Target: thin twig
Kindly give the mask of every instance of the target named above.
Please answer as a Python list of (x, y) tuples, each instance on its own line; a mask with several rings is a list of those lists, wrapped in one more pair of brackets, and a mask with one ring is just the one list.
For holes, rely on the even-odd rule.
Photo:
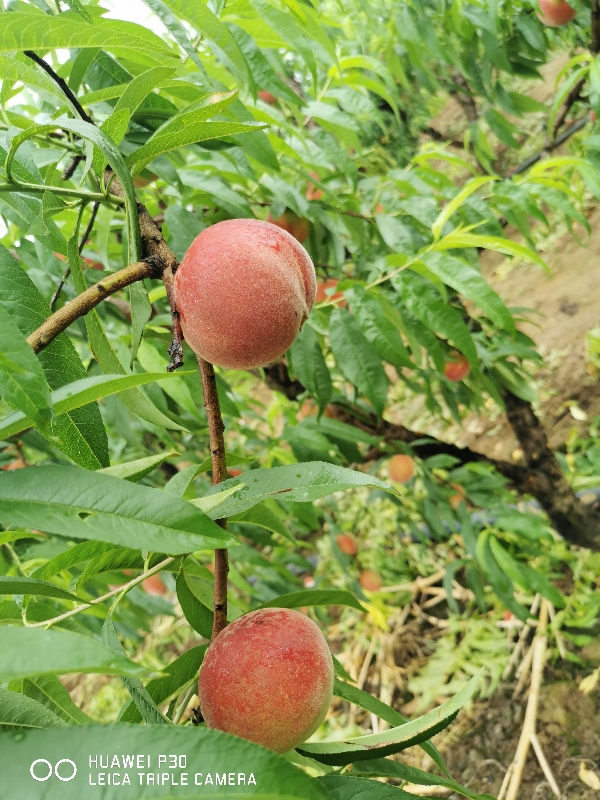
[(517, 671), (516, 676), (518, 680), (512, 695), (514, 700), (522, 691), (527, 681), (531, 667), (534, 650), (533, 643), (527, 651)]
[(56, 617), (36, 623), (26, 623), (26, 627), (49, 627), (57, 623), (73, 616), (91, 607), (98, 605), (106, 600), (119, 594), (126, 592), (146, 579), (159, 572), (175, 560), (175, 557), (169, 557), (157, 565), (138, 576), (127, 583), (87, 603), (81, 605)]
[(161, 270), (153, 259), (148, 258), (127, 267), (105, 278), (79, 295), (52, 315), (36, 330), (26, 339), (36, 353), (40, 352), (77, 319), (85, 315), (102, 301), (119, 290), (145, 278), (158, 278), (161, 274)]
[[(227, 478), (227, 473), (224, 434), (224, 424), (222, 418), (215, 374), (213, 365), (198, 356), (198, 361), (204, 398), (204, 405), (207, 415), (212, 466), (212, 475), (213, 485), (217, 485)], [(229, 569), (227, 549), (216, 549), (214, 563), (214, 617), (212, 633), (213, 640), (227, 626), (227, 577)], [(225, 530), (227, 523), (226, 519), (220, 519), (215, 522)]]
[[(513, 669), (518, 661), (519, 655), (532, 628), (529, 624), (526, 624), (522, 630), (519, 638), (512, 653), (509, 661), (503, 673), (502, 680), (504, 681), (508, 679)], [(530, 610), (530, 615), (534, 616), (537, 612), (540, 602), (541, 596), (536, 594)]]
[(506, 800), (516, 800), (522, 778), (524, 768), (531, 741), (531, 734), (535, 734), (539, 697), (543, 674), (547, 644), (546, 632), (548, 617), (548, 601), (544, 599), (541, 602), (538, 627), (533, 643), (533, 656), (531, 684), (523, 726), (513, 762), (513, 769), (506, 796)]
[(530, 740), (543, 772), (554, 794), (557, 798), (561, 798), (561, 793), (545, 755), (536, 734), (532, 731), (530, 734)]
[(52, 68), (47, 62), (31, 50), (24, 50), (24, 55), (36, 62), (59, 86), (61, 90), (69, 100), (82, 119), (88, 123), (93, 124), (93, 120), (84, 109), (77, 98), (68, 85)]
[(563, 637), (559, 629), (558, 625), (554, 625), (556, 618), (556, 612), (554, 607), (552, 603), (549, 603), (549, 611), (550, 619), (552, 623), (552, 629), (560, 655), (563, 660), (566, 660), (566, 649)]
[[(99, 202), (95, 202), (92, 207), (90, 219), (79, 245), (79, 253), (81, 254), (90, 236), (100, 206)], [(71, 273), (70, 265), (63, 275), (60, 282), (51, 299), (50, 304), (51, 310), (54, 310), (54, 306), (60, 296), (62, 290)], [(62, 177), (64, 178), (64, 173)]]

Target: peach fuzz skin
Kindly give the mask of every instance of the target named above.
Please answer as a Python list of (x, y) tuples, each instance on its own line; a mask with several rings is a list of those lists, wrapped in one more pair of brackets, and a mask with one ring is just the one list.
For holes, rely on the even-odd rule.
[(263, 366), (280, 357), (291, 345), (308, 316), (313, 305), (316, 291), (315, 271), (308, 253), (290, 234), (267, 222), (251, 219), (235, 219), (221, 222), (202, 231), (191, 244), (175, 275), (175, 298), (185, 338), (194, 352), (203, 359), (223, 368), (250, 369)]
[(574, 18), (576, 14), (576, 10), (571, 7), (565, 0), (539, 0), (539, 10), (538, 17), (542, 23), (549, 27), (558, 27), (570, 23)]
[(331, 654), (322, 633), (313, 621), (297, 610), (269, 608), (248, 613), (227, 626), (209, 646), (201, 668), (199, 680), (199, 704), (207, 726), (248, 740), (280, 753), (287, 752), (302, 743), (314, 733), (326, 716), (332, 697), (334, 675)]

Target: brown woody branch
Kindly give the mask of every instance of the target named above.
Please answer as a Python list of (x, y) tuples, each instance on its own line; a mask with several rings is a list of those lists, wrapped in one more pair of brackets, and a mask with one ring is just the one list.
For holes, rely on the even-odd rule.
[[(222, 418), (215, 375), (213, 365), (198, 356), (198, 361), (204, 398), (204, 406), (206, 410), (208, 423), (213, 485), (217, 485), (227, 478), (226, 458), (224, 436), (224, 424)], [(216, 549), (215, 553), (214, 568), (214, 616), (212, 634), (213, 640), (227, 626), (227, 578), (229, 569), (227, 549)], [(226, 529), (227, 519), (218, 519), (217, 523), (221, 528)]]
[[(81, 254), (91, 234), (100, 205), (100, 202), (94, 202), (92, 209), (91, 216), (78, 248), (80, 254)], [(50, 301), (50, 309), (53, 310), (56, 303), (66, 282), (70, 275), (71, 269), (69, 266), (64, 273), (59, 284)], [(62, 178), (65, 179), (65, 175), (63, 174)]]
[(147, 258), (123, 269), (105, 278), (79, 295), (52, 315), (36, 330), (28, 337), (27, 341), (36, 353), (41, 351), (74, 322), (94, 308), (102, 301), (118, 291), (140, 280), (147, 278), (161, 278), (161, 270), (157, 261), (151, 258)]

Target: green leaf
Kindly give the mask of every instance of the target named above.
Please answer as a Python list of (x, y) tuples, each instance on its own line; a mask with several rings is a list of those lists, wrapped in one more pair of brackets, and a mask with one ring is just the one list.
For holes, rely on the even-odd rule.
[(289, 540), (295, 543), (295, 539), (286, 527), (286, 522), (263, 503), (258, 504), (240, 514), (229, 517), (229, 521), (244, 525), (254, 525), (279, 534)]
[(318, 777), (319, 783), (324, 786), (334, 800), (414, 800), (415, 795), (407, 792), (397, 787), (380, 783), (376, 781), (358, 777), (345, 775), (327, 775)]
[(228, 479), (209, 490), (208, 495), (236, 486), (240, 486), (239, 494), (233, 496), (211, 513), (214, 518), (231, 516), (242, 513), (268, 497), (274, 497), (285, 501), (310, 502), (338, 491), (360, 486), (369, 486), (393, 493), (395, 492), (388, 484), (370, 475), (323, 462), (311, 462), (272, 468), (251, 470), (239, 477)]
[[(96, 469), (107, 466), (109, 462), (107, 437), (97, 403), (90, 403), (58, 417), (51, 429), (53, 440), (62, 451), (78, 464), (88, 469)], [(0, 247), (0, 302), (10, 314), (25, 336), (30, 334), (46, 320), (49, 311), (47, 303), (29, 276), (14, 258), (4, 248)], [(62, 333), (51, 342), (38, 356), (50, 388), (55, 390), (73, 381), (86, 378), (86, 371), (74, 347), (66, 333)], [(0, 422), (0, 440), (11, 434), (3, 433), (3, 423)]]
[(39, 628), (6, 626), (0, 629), (0, 680), (7, 681), (41, 674), (94, 673), (112, 674), (136, 677), (146, 677), (149, 672), (146, 668), (127, 659), (87, 636), (55, 628), (51, 628), (47, 630)]
[(99, 473), (91, 473), (77, 467), (45, 466), (0, 473), (0, 522), (4, 524), (37, 529), (77, 539), (91, 539), (110, 542), (135, 549), (173, 554), (179, 554), (201, 549), (230, 547), (237, 543), (234, 537), (224, 531), (192, 504), (164, 492)]
[(156, 134), (144, 145), (129, 156), (127, 160), (128, 166), (133, 166), (133, 175), (137, 174), (149, 163), (159, 155), (174, 149), (199, 142), (261, 130), (265, 127), (262, 123), (248, 123), (220, 122), (212, 121), (199, 124), (192, 122), (187, 124), (185, 128), (165, 134)]
[(503, 571), (496, 560), (491, 548), (489, 531), (484, 530), (479, 535), (477, 541), (477, 561), (485, 573), (493, 590), (506, 607), (519, 619), (525, 623), (530, 616), (528, 610), (514, 599), (513, 585), (510, 579)]
[(7, 404), (27, 415), (44, 431), (54, 419), (54, 415), (50, 393), (41, 364), (31, 349), (16, 323), (4, 306), (0, 304), (0, 395)]
[(93, 558), (95, 558), (109, 551), (117, 548), (117, 545), (110, 543), (93, 541), (78, 544), (70, 548), (51, 559), (44, 565), (40, 567), (32, 573), (30, 577), (45, 580), (71, 567)]
[(522, 258), (539, 266), (550, 274), (549, 268), (540, 256), (528, 247), (508, 239), (454, 231), (434, 245), (433, 250), (441, 250), (468, 247), (482, 248)]
[(156, 63), (164, 62), (165, 58), (173, 57), (174, 53), (166, 46), (161, 38), (146, 28), (133, 23), (116, 20), (97, 19), (93, 26), (69, 16), (61, 15), (44, 15), (42, 25), (39, 14), (17, 11), (0, 16), (0, 52), (7, 53), (27, 50), (42, 51), (60, 48), (74, 49), (79, 48), (101, 48), (127, 58), (133, 51)]
[(166, 4), (161, 0), (142, 0), (151, 9), (162, 22), (186, 54), (196, 65), (205, 77), (207, 77), (206, 71), (203, 64), (188, 37), (184, 27), (171, 12)]
[(316, 81), (316, 65), (312, 49), (313, 45), (296, 22), (290, 13), (286, 13), (272, 6), (264, 0), (250, 0), (251, 6), (264, 22), (296, 52), (300, 55)]
[(329, 333), (330, 343), (338, 365), (345, 377), (358, 388), (360, 392), (366, 396), (379, 416), (383, 413), (387, 396), (388, 380), (379, 356), (360, 329), (356, 321), (346, 309), (336, 308), (331, 314), (329, 326)]
[[(189, 649), (163, 669), (164, 677), (154, 679), (148, 682), (145, 687), (152, 700), (157, 706), (171, 699), (183, 686), (196, 679), (208, 645), (201, 645)], [(142, 720), (142, 716), (132, 700), (119, 715), (119, 722), (137, 723)]]
[[(193, 593), (183, 571), (177, 577), (176, 583), (177, 597), (185, 618), (194, 630), (207, 639), (211, 639), (214, 612)], [(209, 591), (212, 592), (212, 584)]]
[(357, 599), (350, 592), (341, 590), (327, 590), (309, 589), (279, 596), (267, 602), (261, 604), (256, 608), (289, 608), (291, 609), (311, 606), (330, 605), (339, 605), (352, 607), (360, 611), (364, 611), (363, 607)]
[(500, 566), (511, 579), (523, 588), (534, 593), (539, 593), (546, 598), (555, 606), (560, 609), (565, 608), (565, 600), (561, 594), (545, 576), (541, 570), (536, 570), (521, 562), (516, 561), (501, 544), (495, 536), (490, 536), (490, 545), (493, 555)]
[(254, 81), (243, 54), (234, 38), (227, 28), (204, 2), (194, 2), (194, 0), (164, 0), (166, 6), (173, 11), (176, 16), (188, 22), (207, 39), (209, 45), (217, 57), (227, 65), (238, 79), (241, 86), (253, 86)]
[(332, 389), (331, 377), (324, 358), (314, 329), (310, 325), (305, 324), (291, 346), (290, 353), (293, 370), (302, 384), (316, 400), (322, 413), (331, 399)]
[(66, 726), (67, 723), (39, 702), (21, 694), (0, 687), (0, 727), (21, 728), (50, 728)]
[(460, 709), (474, 694), (481, 675), (481, 670), (459, 693), (442, 705), (419, 718), (378, 734), (372, 734), (334, 743), (304, 744), (296, 748), (301, 754), (330, 765), (344, 765), (366, 759), (372, 759), (395, 753), (426, 740), (449, 725)]
[(414, 365), (397, 329), (388, 318), (376, 297), (368, 293), (361, 287), (356, 286), (345, 292), (359, 325), (364, 335), (376, 350), (380, 357), (399, 368), (406, 367), (414, 369)]
[(55, 675), (50, 674), (26, 678), (22, 682), (22, 690), (23, 694), (43, 705), (55, 715), (70, 725), (77, 724), (92, 724), (94, 721), (76, 706), (67, 690)]
[[(139, 373), (126, 375), (104, 375), (85, 378), (66, 385), (52, 392), (51, 399), (54, 404), (54, 410), (57, 417), (86, 405), (93, 401), (130, 390), (131, 388), (159, 381), (170, 380), (175, 373)], [(0, 436), (5, 438), (23, 431), (32, 426), (33, 422), (20, 411), (0, 421)], [(192, 374), (184, 372), (175, 377), (181, 378), (181, 374)]]
[(373, 760), (364, 760), (356, 763), (353, 768), (353, 774), (368, 777), (389, 777), (419, 785), (436, 786), (443, 786), (472, 800), (494, 800), (490, 795), (481, 795), (460, 784), (449, 777), (434, 775), (402, 762), (389, 759), (375, 759)]
[[(334, 695), (369, 711), (387, 722), (392, 726), (398, 726), (408, 722), (407, 718), (383, 702), (362, 690), (336, 678), (334, 682)], [(436, 747), (429, 741), (424, 741), (419, 745), (432, 759), (440, 768), (447, 772), (444, 762)]]
[[(487, 316), (500, 327), (514, 335), (515, 329), (514, 320), (500, 297), (489, 285), (480, 273), (463, 260), (441, 253), (430, 253), (423, 256), (423, 260), (431, 271), (448, 285), (475, 303), (483, 312)], [(446, 237), (438, 243), (438, 247), (447, 241), (451, 237)], [(454, 244), (453, 247), (468, 246), (478, 246), (465, 244)], [(480, 237), (488, 239), (492, 237)]]
[(496, 176), (481, 176), (469, 180), (451, 201), (445, 206), (436, 219), (432, 226), (432, 231), (434, 240), (438, 240), (446, 223), (467, 199), (472, 194), (482, 186), (492, 181), (497, 180)]
[[(196, 798), (204, 795), (224, 797), (255, 797), (261, 800), (331, 800), (331, 796), (319, 782), (278, 754), (243, 739), (204, 727), (117, 724), (86, 727), (84, 734), (80, 728), (63, 728), (58, 736), (56, 731), (28, 731), (19, 736), (5, 736), (0, 754), (0, 769), (3, 775), (3, 790), (7, 797), (31, 800), (80, 800), (94, 795), (89, 786), (89, 774), (97, 782), (99, 767), (89, 767), (89, 755), (108, 752), (119, 754), (143, 754), (154, 767), (159, 764), (159, 756), (171, 753), (187, 763), (187, 768), (172, 770), (174, 781), (181, 785), (181, 776), (186, 771), (189, 781), (181, 796)], [(79, 767), (77, 775), (69, 783), (54, 779), (44, 783), (33, 781), (29, 774), (29, 765), (41, 755), (53, 765), (67, 756)], [(121, 757), (121, 775), (126, 772), (131, 776), (132, 790), (108, 787), (108, 792), (99, 791), (107, 797), (140, 797), (137, 770), (125, 768)], [(150, 788), (151, 796), (157, 798), (172, 798), (180, 794), (170, 782)], [(244, 775), (244, 785), (238, 785), (238, 774)], [(202, 785), (194, 786), (195, 773)], [(229, 774), (235, 782), (234, 786), (229, 785)], [(15, 765), (28, 765), (23, 769), (15, 769)], [(217, 775), (222, 788), (216, 786)], [(212, 782), (206, 785), (208, 773)]]
[(77, 601), (82, 599), (47, 581), (36, 579), (29, 577), (20, 577), (0, 576), (0, 594), (11, 595), (34, 595), (54, 597), (62, 599)]
[(136, 481), (150, 473), (158, 466), (168, 459), (181, 455), (175, 451), (167, 451), (165, 452), (121, 464), (116, 465), (100, 470), (99, 473), (111, 475), (118, 478), (132, 481)]
[[(144, 720), (148, 724), (171, 724), (170, 720), (163, 716), (157, 707), (149, 694), (142, 684), (139, 678), (129, 678), (122, 675), (122, 680)], [(111, 616), (107, 616), (103, 626), (102, 635), (103, 643), (117, 653), (126, 658), (126, 652), (117, 638)]]

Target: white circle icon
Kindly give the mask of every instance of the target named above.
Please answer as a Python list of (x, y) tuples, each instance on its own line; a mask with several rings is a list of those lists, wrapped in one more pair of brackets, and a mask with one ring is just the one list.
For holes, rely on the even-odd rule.
[[(54, 768), (54, 773), (58, 779), (64, 782), (70, 781), (74, 778), (77, 773), (77, 769), (76, 765), (72, 760), (68, 759), (60, 759), (56, 764)], [(68, 777), (63, 777), (59, 774), (58, 770), (59, 766), (64, 763), (71, 764), (73, 770), (71, 775)]]
[[(65, 758), (58, 761), (54, 766), (46, 759), (37, 759), (30, 765), (30, 773), (33, 779), (39, 782), (45, 782), (54, 774), (61, 782), (69, 782), (77, 775), (77, 765), (70, 759)], [(72, 774), (66, 778), (59, 773), (59, 767), (63, 764), (70, 764), (72, 768)], [(44, 764), (48, 767), (48, 772), (45, 776), (41, 777), (35, 774), (35, 767), (39, 764)]]
[[(51, 776), (53, 772), (53, 768), (49, 761), (45, 759), (38, 759), (31, 763), (30, 770), (30, 774), (36, 781), (41, 782), (48, 780)], [(46, 764), (49, 770), (47, 775), (43, 777), (39, 777), (35, 774), (34, 769), (36, 765), (41, 763)]]

